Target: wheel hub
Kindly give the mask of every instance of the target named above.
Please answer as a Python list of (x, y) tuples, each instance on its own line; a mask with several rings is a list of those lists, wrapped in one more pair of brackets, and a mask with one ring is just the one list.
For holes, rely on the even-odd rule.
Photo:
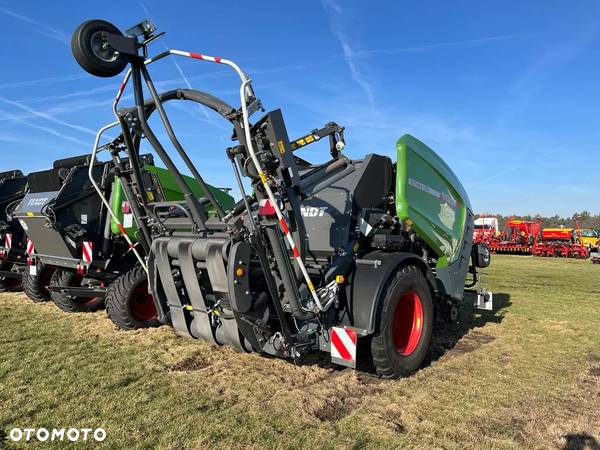
[(400, 355), (406, 356), (412, 354), (415, 350), (421, 339), (423, 328), (423, 308), (421, 300), (418, 294), (411, 290), (403, 295), (396, 307), (393, 320), (393, 330), (392, 328), (394, 342), (396, 349)]
[(148, 292), (146, 283), (142, 283), (134, 289), (130, 301), (130, 307), (133, 314), (138, 320), (144, 321), (148, 321), (156, 319), (157, 313), (153, 298)]
[(115, 51), (110, 45), (106, 39), (105, 32), (103, 31), (97, 31), (92, 35), (91, 40), (91, 49), (95, 56), (102, 60), (106, 62), (112, 62), (116, 60), (119, 56), (119, 52)]

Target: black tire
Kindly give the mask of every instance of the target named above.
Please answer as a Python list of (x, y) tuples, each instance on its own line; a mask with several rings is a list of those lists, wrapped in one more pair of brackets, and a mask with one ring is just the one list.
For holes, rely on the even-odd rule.
[(83, 23), (74, 31), (71, 41), (71, 50), (77, 62), (84, 70), (93, 75), (101, 77), (112, 77), (117, 75), (122, 72), (127, 65), (129, 60), (126, 56), (117, 52), (103, 40), (102, 32), (106, 32), (114, 34), (122, 35), (121, 31), (116, 27), (110, 23), (103, 20), (90, 20)]
[(161, 325), (157, 318), (157, 312), (152, 297), (147, 292), (148, 283), (147, 278), (147, 274), (141, 266), (136, 266), (113, 281), (107, 289), (106, 302), (107, 313), (110, 319), (121, 329), (128, 330), (143, 328), (156, 327)]
[(50, 283), (52, 277), (54, 273), (55, 269), (51, 267), (38, 268), (38, 275), (31, 275), (28, 266), (22, 275), (22, 285), (24, 293), (26, 294), (28, 298), (35, 302), (45, 302), (51, 300), (51, 296), (47, 287)]
[[(55, 304), (62, 310), (66, 312), (91, 312), (96, 311), (104, 307), (104, 297), (98, 297), (87, 298), (83, 297), (75, 297), (59, 292), (51, 292), (51, 297)], [(67, 270), (57, 269), (51, 278), (50, 286), (80, 286), (83, 277), (72, 271)]]
[(428, 352), (432, 334), (434, 315), (432, 292), (423, 274), (417, 267), (408, 265), (397, 269), (390, 278), (379, 302), (376, 319), (376, 330), (372, 337), (370, 346), (372, 361), (376, 374), (383, 378), (395, 378), (412, 374), (420, 367)]

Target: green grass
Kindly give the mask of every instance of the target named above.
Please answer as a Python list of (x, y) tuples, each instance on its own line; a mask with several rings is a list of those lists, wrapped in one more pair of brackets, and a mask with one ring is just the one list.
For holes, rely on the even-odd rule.
[[(21, 294), (0, 294), (0, 428), (7, 433), (12, 427), (89, 428), (103, 427), (109, 435), (104, 444), (112, 448), (136, 447), (189, 448), (395, 448), (399, 447), (442, 448), (541, 448), (600, 445), (600, 267), (588, 261), (496, 256), (483, 282), (495, 293), (496, 311), (479, 313), (466, 304), (461, 308), (459, 325), (443, 328), (436, 336), (431, 363), (409, 378), (387, 382), (322, 364), (297, 366), (285, 361), (218, 348), (177, 337), (170, 328), (124, 332), (117, 331), (102, 312), (91, 314), (64, 314), (51, 304), (32, 304)], [(5, 439), (4, 446), (15, 445)]]

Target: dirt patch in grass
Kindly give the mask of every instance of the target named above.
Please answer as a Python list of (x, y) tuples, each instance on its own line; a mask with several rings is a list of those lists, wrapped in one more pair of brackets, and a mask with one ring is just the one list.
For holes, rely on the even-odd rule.
[(188, 372), (200, 370), (208, 367), (211, 365), (211, 361), (205, 356), (201, 353), (196, 353), (189, 357), (188, 357), (181, 361), (170, 365), (166, 368), (171, 371), (177, 371)]
[(496, 339), (495, 337), (481, 332), (476, 331), (472, 331), (466, 335), (460, 340), (457, 343), (452, 349), (452, 353), (457, 354), (463, 354), (472, 352), (487, 344), (488, 344)]
[(318, 420), (322, 422), (333, 422), (338, 421), (349, 414), (359, 406), (366, 397), (380, 393), (383, 389), (382, 380), (364, 375), (360, 375), (356, 374), (351, 371), (344, 371), (333, 375), (324, 380), (324, 385), (328, 386), (327, 394), (308, 402), (307, 407), (307, 411)]

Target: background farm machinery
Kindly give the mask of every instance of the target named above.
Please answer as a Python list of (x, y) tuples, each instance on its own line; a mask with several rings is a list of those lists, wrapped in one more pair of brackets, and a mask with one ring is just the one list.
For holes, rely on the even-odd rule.
[[(40, 291), (46, 289), (57, 306), (65, 312), (88, 312), (102, 308), (106, 302), (108, 315), (119, 327), (129, 329), (158, 325), (154, 303), (148, 292), (146, 274), (135, 257), (149, 247), (140, 233), (138, 223), (133, 217), (135, 201), (130, 189), (131, 166), (127, 159), (99, 162), (87, 155), (54, 161), (52, 169), (28, 176), (28, 190), (13, 213), (28, 234), (29, 242), (36, 246), (26, 256), (31, 269), (23, 273), (23, 285), (27, 294), (34, 302), (50, 299)], [(182, 199), (182, 195), (167, 170), (155, 166), (151, 154), (138, 155), (138, 180), (144, 185), (139, 194), (159, 202)], [(210, 187), (221, 202), (227, 205), (233, 204), (233, 199), (223, 191)], [(188, 177), (185, 181), (199, 198), (203, 196), (203, 190)], [(108, 205), (104, 205), (97, 194), (96, 187), (110, 200)]]
[[(588, 258), (593, 247), (592, 240), (585, 241), (584, 232), (595, 230), (583, 230), (579, 228), (542, 228), (542, 221), (528, 221), (510, 218), (507, 222), (503, 231), (499, 232), (497, 218), (491, 217), (479, 217), (475, 222), (476, 231), (474, 237), (474, 243), (485, 242), (492, 253), (527, 255), (546, 257)], [(598, 244), (596, 238), (595, 242), (596, 248)]]
[(24, 264), (26, 258), (25, 254), (26, 250), (26, 237), (23, 229), (18, 221), (12, 215), (15, 207), (23, 197), (26, 191), (27, 179), (20, 170), (13, 170), (0, 173), (0, 290), (18, 290), (21, 286), (21, 278), (19, 266)]
[(532, 249), (533, 256), (552, 257), (564, 257), (585, 259), (589, 257), (590, 250), (581, 243), (581, 230), (570, 228), (543, 228), (541, 235), (541, 239), (536, 242)]

